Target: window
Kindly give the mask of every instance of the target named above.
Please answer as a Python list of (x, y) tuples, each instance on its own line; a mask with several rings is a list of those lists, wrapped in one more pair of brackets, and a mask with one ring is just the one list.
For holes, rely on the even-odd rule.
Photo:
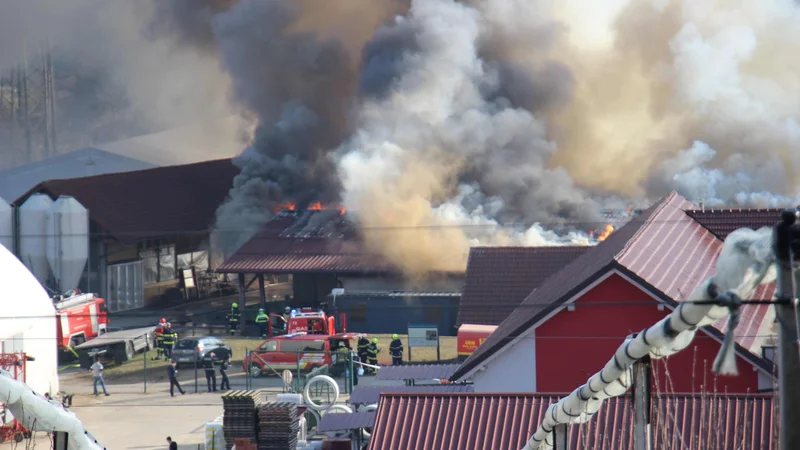
[(270, 341), (265, 342), (259, 349), (260, 351), (265, 352), (272, 352), (277, 351), (277, 341), (270, 340)]
[(196, 269), (198, 273), (207, 271), (208, 267), (208, 258), (207, 251), (198, 251), (200, 252), (195, 252), (180, 254), (177, 257), (177, 268), (182, 269), (192, 267)]
[(325, 348), (325, 341), (313, 341), (291, 340), (283, 340), (281, 343), (281, 352), (291, 353), (304, 352), (322, 352)]
[(193, 349), (197, 347), (199, 343), (197, 340), (189, 339), (185, 339), (187, 340), (179, 340), (176, 345), (176, 348), (185, 350), (188, 349)]
[(177, 279), (175, 248), (174, 244), (169, 246), (162, 246), (155, 249), (149, 249), (140, 251), (140, 258), (142, 259), (144, 271), (144, 283), (148, 284)]

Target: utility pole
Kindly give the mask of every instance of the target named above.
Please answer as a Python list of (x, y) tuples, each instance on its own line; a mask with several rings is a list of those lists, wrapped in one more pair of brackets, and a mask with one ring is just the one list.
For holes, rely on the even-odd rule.
[(777, 290), (776, 295), (779, 303), (775, 305), (779, 331), (779, 355), (778, 359), (780, 432), (780, 450), (793, 450), (800, 449), (800, 396), (800, 339), (798, 339), (798, 317), (795, 305), (798, 297), (797, 287), (800, 286), (800, 274), (794, 267), (795, 259), (800, 257), (800, 228), (797, 223), (798, 210), (786, 210), (781, 213), (782, 221), (773, 228), (773, 249), (777, 262)]
[(569, 450), (569, 429), (567, 424), (559, 424), (555, 426), (553, 433), (554, 443), (553, 450)]
[(634, 430), (634, 446), (635, 450), (650, 450), (651, 446), (650, 438), (651, 434), (651, 361), (649, 355), (635, 362), (633, 366), (633, 386)]

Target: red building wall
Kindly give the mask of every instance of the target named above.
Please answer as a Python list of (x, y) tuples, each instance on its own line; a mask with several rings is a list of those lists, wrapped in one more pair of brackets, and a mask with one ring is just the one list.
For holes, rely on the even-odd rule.
[[(538, 393), (566, 393), (574, 390), (605, 365), (628, 334), (639, 332), (669, 314), (670, 310), (658, 311), (656, 300), (617, 274), (613, 274), (577, 300), (574, 311), (563, 310), (535, 329), (536, 384)], [(758, 375), (744, 359), (737, 357), (739, 377), (714, 377), (711, 367), (721, 345), (703, 331), (699, 331), (690, 347), (675, 355), (655, 362), (654, 367), (653, 388), (661, 392), (685, 393), (717, 390), (721, 393), (752, 393), (758, 391)], [(627, 303), (624, 305), (611, 305), (607, 303)]]

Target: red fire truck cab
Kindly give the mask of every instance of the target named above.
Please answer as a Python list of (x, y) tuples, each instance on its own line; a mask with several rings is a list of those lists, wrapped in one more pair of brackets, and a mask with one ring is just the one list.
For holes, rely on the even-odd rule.
[(315, 311), (311, 308), (303, 308), (291, 312), (288, 322), (282, 316), (275, 314), (270, 314), (268, 332), (268, 336), (272, 337), (276, 335), (275, 331), (280, 331), (284, 334), (290, 334), (305, 333), (311, 335), (333, 335), (337, 333), (347, 333), (346, 313), (341, 313), (336, 316), (328, 316), (324, 311)]
[(108, 328), (108, 320), (107, 307), (104, 299), (98, 297), (91, 293), (82, 294), (77, 289), (55, 297), (53, 299), (57, 317), (57, 336), (58, 348), (63, 349), (75, 346), (92, 339), (106, 332)]

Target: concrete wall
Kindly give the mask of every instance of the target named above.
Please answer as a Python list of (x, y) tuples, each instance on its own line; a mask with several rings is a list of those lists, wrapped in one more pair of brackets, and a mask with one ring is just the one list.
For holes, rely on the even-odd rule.
[(505, 351), (501, 356), (496, 359), (483, 370), (476, 372), (473, 377), (475, 393), (493, 393), (512, 392), (516, 393), (529, 392), (536, 392), (537, 383), (536, 376), (536, 355), (535, 334), (531, 332)]

